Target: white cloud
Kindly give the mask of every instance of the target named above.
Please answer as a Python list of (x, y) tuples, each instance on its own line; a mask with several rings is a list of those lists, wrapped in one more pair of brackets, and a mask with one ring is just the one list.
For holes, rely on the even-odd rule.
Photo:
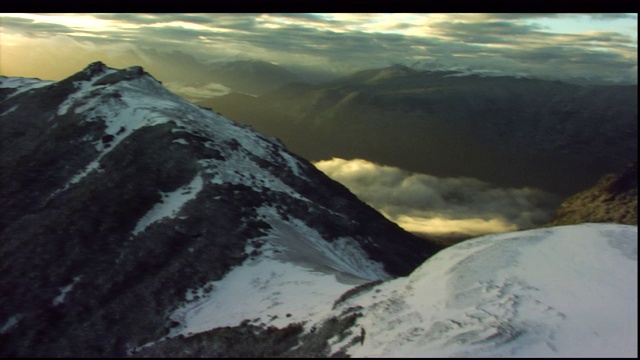
[(376, 209), (408, 231), (430, 235), (465, 234), (471, 236), (499, 232), (511, 231), (539, 226), (547, 222), (560, 200), (556, 196), (534, 188), (501, 188), (474, 178), (440, 178), (426, 174), (413, 173), (394, 167), (376, 164), (362, 159), (349, 160), (334, 158), (333, 159), (316, 162), (315, 166), (333, 179), (343, 184), (361, 199)]
[(231, 89), (221, 84), (215, 83), (211, 83), (201, 86), (195, 86), (182, 84), (174, 82), (168, 82), (164, 84), (168, 89), (190, 101), (195, 101), (222, 96), (232, 92)]
[(462, 219), (450, 219), (439, 217), (429, 218), (400, 215), (390, 220), (394, 220), (401, 227), (410, 232), (421, 233), (438, 236), (452, 234), (466, 234), (474, 236), (484, 234), (514, 231), (518, 230), (518, 226), (508, 222), (504, 219), (500, 218), (495, 218), (487, 220), (478, 218)]

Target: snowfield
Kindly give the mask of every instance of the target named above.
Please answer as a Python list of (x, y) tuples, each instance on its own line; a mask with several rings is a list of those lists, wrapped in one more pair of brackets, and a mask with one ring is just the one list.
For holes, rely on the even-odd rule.
[[(638, 329), (637, 226), (609, 224), (583, 224), (490, 235), (472, 239), (441, 251), (408, 276), (387, 281), (351, 296), (337, 305), (333, 305), (342, 293), (368, 281), (341, 270), (309, 266), (291, 259), (281, 256), (278, 245), (268, 244), (262, 249), (267, 256), (250, 259), (222, 280), (187, 294), (187, 303), (173, 313), (172, 318), (182, 324), (167, 337), (188, 336), (221, 326), (235, 326), (243, 322), (255, 325), (284, 327), (292, 322), (303, 322), (307, 333), (331, 317), (338, 317), (350, 308), (362, 312), (348, 337), (330, 339), (331, 353), (346, 349), (350, 357), (638, 357), (637, 341)], [(364, 341), (359, 338), (364, 331)]]
[(203, 186), (203, 180), (201, 175), (197, 174), (191, 182), (187, 185), (183, 186), (172, 192), (160, 192), (163, 201), (157, 204), (146, 214), (140, 219), (133, 232), (133, 235), (136, 235), (142, 231), (152, 223), (167, 217), (175, 217), (182, 206), (187, 202), (195, 198)]
[(274, 209), (266, 207), (259, 210), (260, 215), (275, 227), (267, 235), (256, 240), (265, 244), (257, 248), (249, 244), (245, 252), (257, 254), (234, 269), (221, 280), (212, 282), (199, 289), (193, 289), (185, 295), (186, 303), (171, 315), (172, 319), (182, 323), (167, 336), (189, 335), (224, 326), (236, 326), (245, 321), (255, 325), (283, 327), (293, 322), (306, 322), (310, 324), (320, 320), (331, 311), (334, 302), (343, 293), (358, 285), (377, 280), (389, 279), (390, 275), (383, 270), (381, 264), (368, 260), (366, 254), (354, 243), (347, 240), (338, 239), (331, 243), (324, 241), (318, 232), (296, 219), (283, 221)]
[(387, 282), (364, 294), (347, 300), (342, 307), (361, 305), (364, 316), (357, 323), (366, 330), (365, 343), (350, 348), (347, 354), (357, 357), (638, 357), (638, 297), (637, 226), (606, 224), (583, 224), (484, 236), (473, 239), (444, 250), (428, 260), (408, 277)]
[(0, 75), (0, 88), (17, 89), (7, 97), (10, 98), (27, 91), (47, 86), (56, 82), (50, 81), (42, 80), (35, 78), (12, 77), (8, 77)]

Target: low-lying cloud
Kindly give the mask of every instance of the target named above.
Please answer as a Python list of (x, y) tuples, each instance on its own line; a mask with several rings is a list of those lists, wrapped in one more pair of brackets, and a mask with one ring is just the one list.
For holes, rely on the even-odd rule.
[(168, 89), (190, 101), (195, 102), (225, 95), (231, 93), (231, 89), (221, 84), (215, 83), (210, 83), (202, 86), (190, 85), (170, 82), (164, 84)]
[(535, 188), (501, 188), (474, 178), (463, 177), (453, 178), (440, 178), (426, 174), (413, 173), (395, 167), (376, 164), (366, 160), (358, 159), (349, 160), (335, 158), (316, 162), (315, 166), (333, 179), (343, 184), (362, 200), (408, 231), (435, 237), (456, 237), (461, 238), (493, 233), (518, 230), (536, 227), (547, 223), (560, 200), (557, 196)]

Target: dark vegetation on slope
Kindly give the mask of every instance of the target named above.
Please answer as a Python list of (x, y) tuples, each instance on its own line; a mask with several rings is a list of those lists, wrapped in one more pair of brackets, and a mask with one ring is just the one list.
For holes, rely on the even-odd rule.
[(588, 222), (616, 223), (634, 225), (638, 225), (638, 186), (637, 161), (619, 173), (605, 175), (593, 186), (564, 200), (554, 215), (549, 225), (552, 226), (578, 224)]
[(181, 336), (167, 339), (136, 351), (131, 357), (140, 358), (152, 358), (163, 357), (180, 358), (207, 357), (282, 358), (347, 358), (346, 349), (355, 345), (363, 339), (361, 335), (354, 336), (350, 342), (336, 352), (332, 353), (329, 344), (330, 339), (339, 341), (360, 331), (354, 328), (355, 322), (362, 314), (358, 308), (349, 308), (337, 317), (332, 317), (313, 328), (308, 332), (304, 332), (303, 323), (293, 323), (281, 329), (271, 326), (267, 327), (246, 323), (233, 327), (223, 327), (186, 337)]

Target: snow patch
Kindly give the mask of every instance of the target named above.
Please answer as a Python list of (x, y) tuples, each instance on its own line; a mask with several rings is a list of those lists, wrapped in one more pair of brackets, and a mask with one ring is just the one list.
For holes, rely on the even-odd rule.
[(7, 99), (30, 90), (39, 88), (44, 87), (50, 85), (54, 83), (53, 81), (46, 81), (38, 79), (32, 78), (10, 77), (0, 76), (0, 88), (13, 88), (17, 90), (6, 97)]
[[(60, 104), (58, 108), (57, 115), (61, 116), (67, 113), (71, 106), (78, 105), (83, 105), (84, 101), (92, 95), (96, 88), (104, 88), (104, 85), (99, 87), (93, 88), (93, 84), (99, 79), (104, 76), (117, 72), (117, 69), (108, 69), (102, 74), (95, 76), (87, 81), (77, 81), (73, 82), (73, 86), (75, 87), (76, 91), (68, 96), (63, 103)], [(76, 114), (80, 111), (76, 109)]]
[(52, 304), (53, 306), (57, 306), (63, 303), (65, 298), (66, 294), (72, 290), (74, 286), (81, 278), (81, 276), (76, 276), (78, 277), (74, 277), (73, 281), (69, 285), (62, 287), (58, 290), (62, 293), (52, 300)]
[(270, 224), (273, 229), (263, 239), (283, 249), (283, 254), (277, 256), (283, 260), (289, 261), (310, 266), (317, 270), (334, 271), (370, 281), (390, 278), (389, 274), (385, 272), (382, 264), (369, 259), (367, 255), (357, 242), (351, 238), (341, 237), (330, 242), (324, 239), (317, 230), (313, 229), (300, 220), (290, 215), (288, 221), (283, 221), (275, 208), (268, 206), (263, 206), (257, 210), (259, 218)]
[(355, 285), (341, 283), (337, 281), (334, 275), (316, 271), (293, 264), (266, 257), (261, 257), (253, 260), (249, 260), (232, 270), (221, 280), (208, 283), (205, 287), (189, 291), (186, 295), (187, 303), (173, 312), (170, 318), (181, 323), (169, 333), (170, 338), (181, 334), (187, 336), (223, 326), (236, 326), (247, 320), (251, 325), (284, 327), (293, 322), (303, 322), (325, 314), (330, 311), (334, 300)]
[(182, 324), (172, 330), (168, 337), (183, 335), (188, 336), (222, 326), (236, 326), (244, 322), (258, 326), (269, 326), (284, 327), (294, 322), (305, 322), (311, 325), (322, 319), (331, 309), (335, 300), (347, 290), (370, 281), (389, 278), (381, 264), (370, 260), (353, 239), (340, 238), (331, 243), (323, 239), (318, 232), (297, 219), (282, 220), (273, 207), (263, 207), (257, 210), (259, 217), (272, 225), (273, 229), (266, 235), (252, 240), (245, 249), (249, 257), (243, 264), (234, 268), (221, 280), (210, 282), (201, 288), (189, 290), (185, 295), (185, 303), (170, 315), (171, 319)]
[(98, 169), (100, 164), (100, 160), (102, 157), (101, 155), (99, 158), (93, 161), (88, 165), (81, 171), (72, 177), (68, 183), (60, 190), (55, 192), (53, 195), (54, 195), (67, 189), (72, 185), (77, 183), (88, 174), (94, 170)]
[[(137, 78), (108, 85), (93, 85), (97, 80), (118, 70), (110, 69), (88, 81), (78, 81), (74, 83), (77, 89), (59, 106), (57, 114), (64, 115), (73, 107), (75, 113), (82, 114), (86, 122), (102, 121), (105, 125), (104, 136), (94, 144), (99, 154), (91, 163), (72, 177), (68, 183), (54, 194), (64, 191), (98, 168), (101, 159), (109, 153), (131, 134), (142, 127), (153, 126), (169, 122), (175, 123), (174, 132), (183, 131), (197, 136), (214, 140), (216, 149), (225, 148), (226, 167), (221, 167), (222, 162), (213, 160), (201, 160), (200, 163), (207, 168), (206, 172), (217, 174), (212, 180), (213, 183), (229, 183), (266, 186), (277, 191), (281, 191), (298, 198), (302, 197), (250, 159), (249, 154), (267, 160), (290, 167), (294, 173), (301, 174), (299, 161), (287, 153), (281, 144), (217, 114), (188, 102), (167, 90), (150, 76), (141, 76)], [(186, 139), (176, 139), (175, 143), (186, 144)], [(221, 144), (232, 139), (235, 145)]]
[(206, 168), (205, 173), (212, 174), (210, 182), (213, 184), (243, 184), (254, 188), (265, 187), (273, 191), (278, 191), (300, 200), (307, 200), (275, 176), (268, 171), (262, 168), (245, 155), (238, 151), (234, 151), (226, 154), (226, 161), (206, 159), (197, 161)]
[(151, 224), (162, 219), (167, 217), (172, 218), (176, 216), (184, 204), (191, 200), (196, 198), (197, 195), (203, 187), (203, 179), (200, 173), (198, 173), (189, 184), (185, 185), (172, 192), (160, 192), (163, 200), (157, 204), (142, 217), (138, 222), (132, 233), (134, 236), (143, 231)]
[(189, 144), (185, 139), (181, 138), (180, 139), (176, 139), (171, 142), (176, 143), (184, 145), (188, 145)]
[(15, 105), (1, 114), (0, 115), (1, 116), (3, 116), (8, 114), (16, 110), (19, 106), (19, 104)]
[(287, 152), (281, 151), (280, 154), (285, 160), (287, 165), (294, 173), (297, 177), (304, 177), (300, 168), (301, 163), (300, 162), (300, 161), (295, 158)]
[(3, 334), (7, 332), (14, 326), (23, 318), (23, 314), (16, 314), (18, 315), (11, 316), (0, 328), (0, 334)]
[[(133, 86), (127, 82), (121, 82), (110, 86), (108, 91), (93, 92), (92, 84), (95, 80), (88, 82), (78, 82), (79, 90), (68, 98), (59, 108), (58, 115), (67, 113), (69, 107), (77, 103), (84, 103), (75, 109), (75, 113), (84, 113), (86, 121), (102, 121), (106, 124), (105, 135), (110, 137), (109, 141), (97, 141), (95, 146), (99, 154), (96, 159), (75, 175), (70, 180), (63, 188), (56, 191), (52, 196), (66, 190), (72, 185), (77, 183), (94, 170), (99, 168), (100, 160), (118, 146), (121, 142), (135, 131), (146, 126), (155, 126), (179, 118), (184, 111), (180, 105), (185, 102), (168, 99), (154, 97), (149, 94), (159, 91), (153, 89), (160, 86), (151, 79), (143, 77), (130, 82), (138, 82), (137, 86)], [(175, 95), (165, 91), (164, 95), (170, 97)], [(123, 94), (128, 92), (128, 94), (114, 97), (114, 94)], [(93, 96), (99, 92), (100, 96)]]

